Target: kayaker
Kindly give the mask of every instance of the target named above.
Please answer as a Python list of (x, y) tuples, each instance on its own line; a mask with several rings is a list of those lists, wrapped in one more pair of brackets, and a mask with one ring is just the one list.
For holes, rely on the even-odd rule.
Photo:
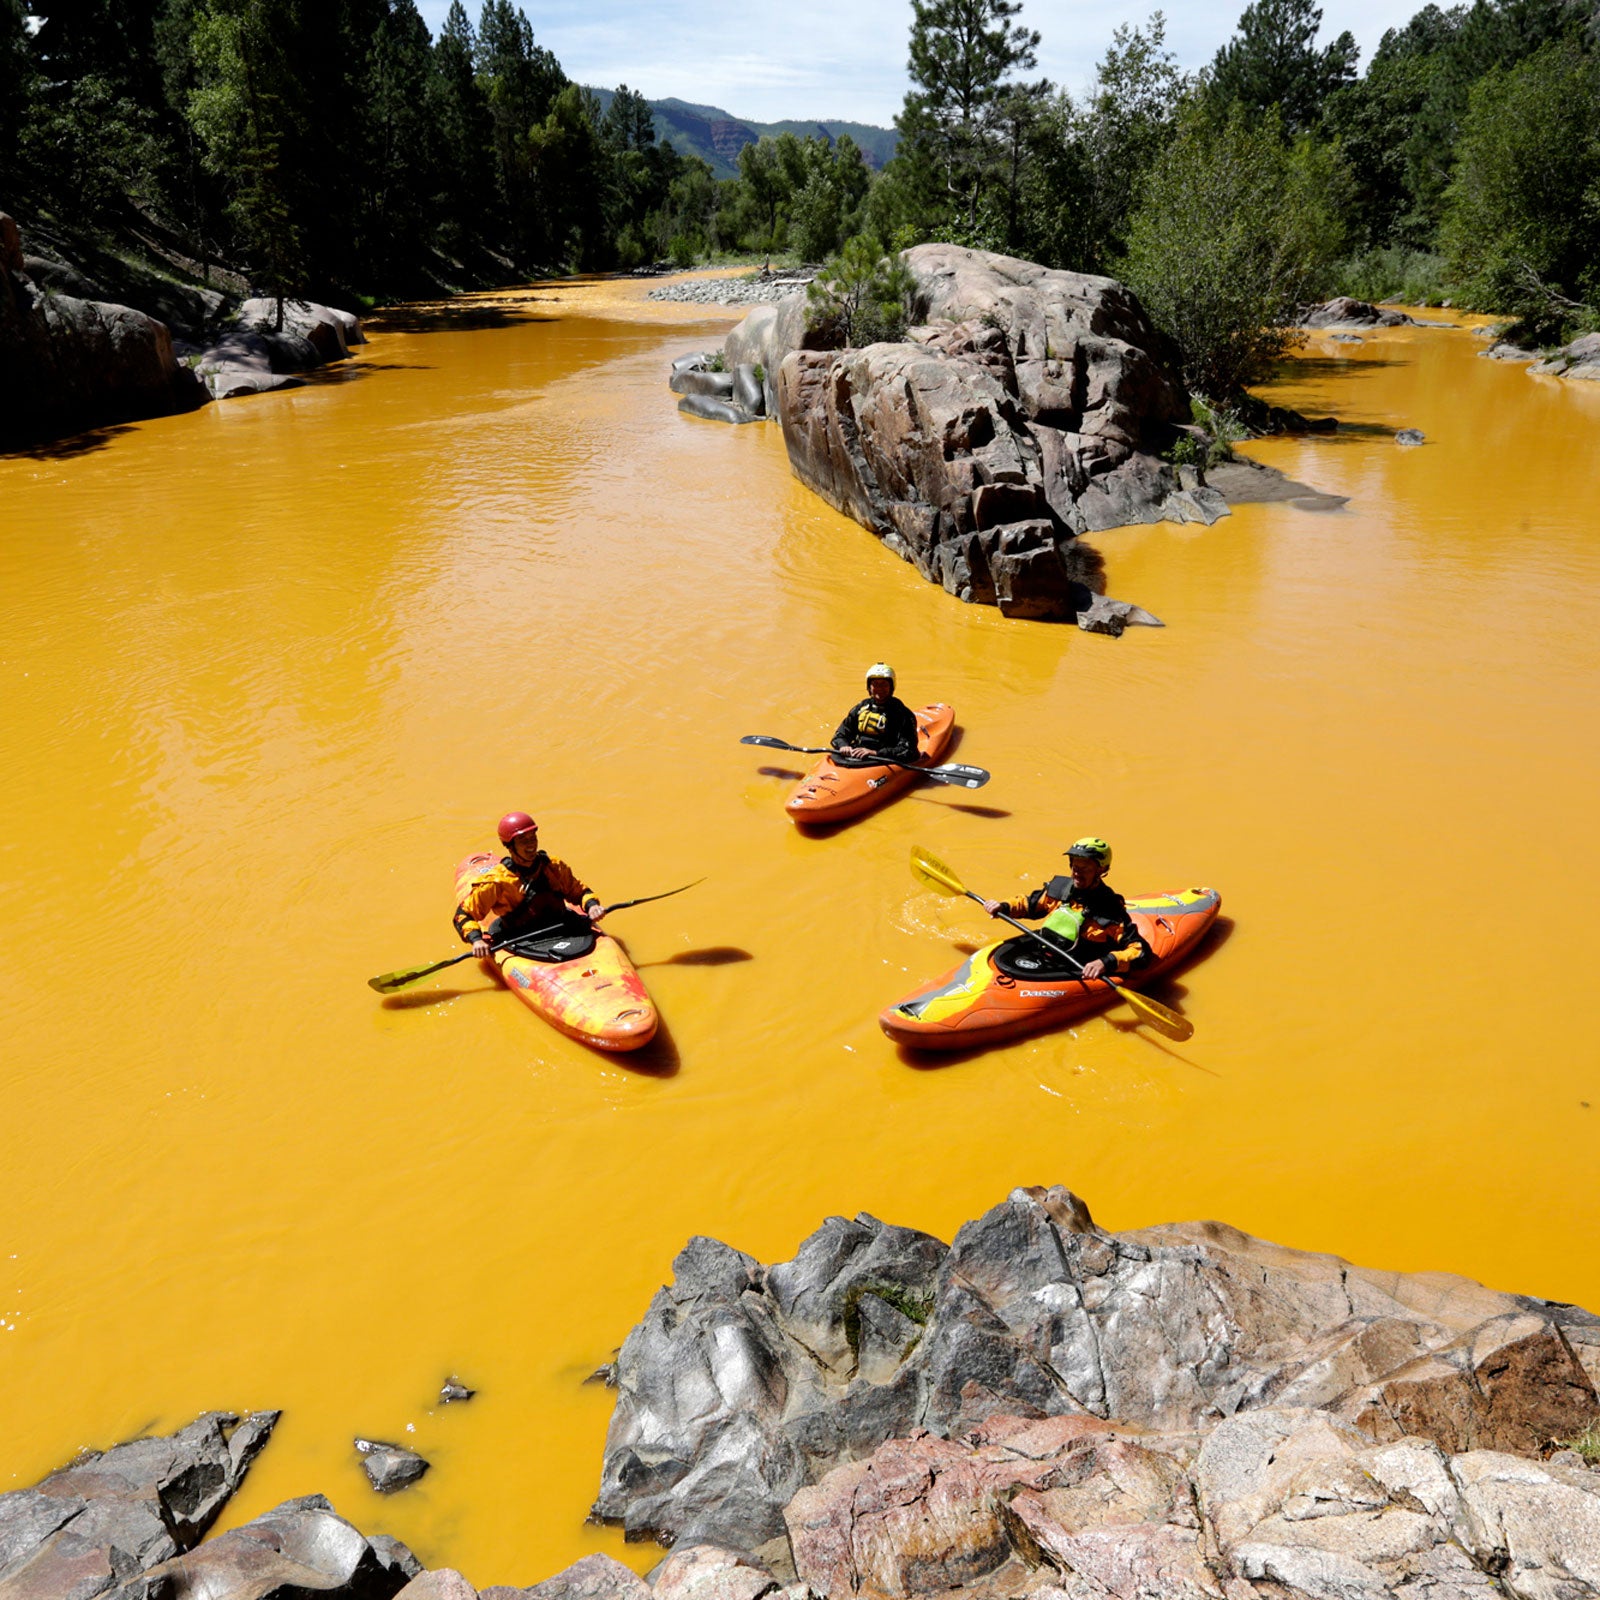
[(868, 668), (866, 676), (868, 695), (847, 712), (831, 741), (833, 752), (854, 762), (917, 762), (919, 755), (916, 715), (893, 694), (896, 680), (893, 666), (880, 661)]
[(473, 881), (460, 900), (452, 917), (457, 932), (479, 958), (490, 956), (492, 945), (521, 933), (558, 926), (570, 915), (569, 904), (578, 903), (591, 923), (598, 921), (603, 912), (599, 898), (566, 864), (538, 847), (538, 825), (528, 813), (511, 812), (499, 819), (498, 836), (509, 852), (496, 866)]
[(1128, 912), (1125, 900), (1104, 881), (1112, 856), (1110, 845), (1099, 837), (1085, 837), (1074, 842), (1067, 851), (1071, 877), (1056, 876), (1025, 897), (1012, 901), (987, 900), (982, 903), (991, 916), (1006, 914), (1018, 918), (1044, 918), (1043, 928), (1056, 936), (1050, 947), (1063, 948), (1082, 966), (1084, 978), (1093, 979), (1137, 971), (1154, 960), (1152, 950)]

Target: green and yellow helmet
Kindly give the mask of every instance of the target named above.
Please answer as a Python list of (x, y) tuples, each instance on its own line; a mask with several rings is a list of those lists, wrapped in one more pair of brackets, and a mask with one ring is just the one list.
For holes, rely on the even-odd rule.
[(1064, 853), (1069, 857), (1081, 857), (1097, 860), (1103, 871), (1108, 870), (1112, 859), (1112, 851), (1110, 846), (1104, 839), (1094, 836), (1088, 836), (1074, 841)]

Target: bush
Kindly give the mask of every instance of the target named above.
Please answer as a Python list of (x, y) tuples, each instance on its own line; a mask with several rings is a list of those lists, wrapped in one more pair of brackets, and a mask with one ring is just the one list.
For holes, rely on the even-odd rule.
[(1600, 298), (1600, 65), (1571, 42), (1549, 44), (1511, 70), (1492, 69), (1475, 86), (1457, 150), (1456, 172), (1448, 192), (1441, 242), (1468, 300), (1481, 308), (1515, 313), (1533, 336), (1556, 340), (1594, 318), (1594, 307), (1584, 302)]
[(1123, 274), (1156, 322), (1177, 342), (1190, 388), (1229, 399), (1263, 376), (1292, 340), (1296, 307), (1325, 287), (1343, 239), (1342, 215), (1350, 190), (1349, 175), (1336, 149), (1305, 136), (1286, 144), (1275, 113), (1252, 124), (1237, 105), (1223, 121), (1194, 104), (1182, 116), (1176, 138), (1151, 168), (1132, 220)]
[(1447, 263), (1442, 255), (1399, 247), (1375, 248), (1337, 262), (1332, 269), (1332, 292), (1371, 302), (1394, 301), (1410, 305), (1436, 306), (1455, 294), (1447, 277)]
[(903, 335), (909, 315), (909, 300), (916, 284), (900, 257), (885, 255), (880, 241), (868, 235), (856, 235), (824, 267), (808, 288), (807, 324), (811, 329), (830, 327), (845, 348), (886, 340), (895, 341)]

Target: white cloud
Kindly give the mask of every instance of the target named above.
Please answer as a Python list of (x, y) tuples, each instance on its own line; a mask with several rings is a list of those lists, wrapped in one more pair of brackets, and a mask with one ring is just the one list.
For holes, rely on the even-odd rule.
[[(906, 62), (911, 11), (908, 0), (694, 0), (686, 4), (647, 6), (620, 0), (531, 0), (523, 5), (540, 43), (554, 52), (572, 79), (605, 88), (625, 83), (652, 99), (674, 98), (718, 107), (753, 121), (838, 118), (888, 126), (908, 89)], [(1101, 4), (1094, 0), (1028, 0), (1020, 20), (1040, 32), (1039, 73), (1077, 93), (1090, 81), (1118, 23), (1144, 24), (1154, 3)], [(1168, 45), (1187, 69), (1203, 66), (1232, 32), (1247, 0), (1167, 0)], [(1336, 7), (1324, 1), (1324, 40), (1349, 27), (1368, 58), (1385, 28), (1403, 23), (1420, 5), (1381, 0), (1348, 0)], [(437, 34), (450, 0), (418, 0), (420, 12)], [(476, 24), (480, 0), (464, 0)]]

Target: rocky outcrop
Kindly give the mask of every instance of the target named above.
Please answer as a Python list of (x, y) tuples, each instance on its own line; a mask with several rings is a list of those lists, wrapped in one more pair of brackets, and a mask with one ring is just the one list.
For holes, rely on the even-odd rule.
[(1599, 1412), (1600, 1320), (1585, 1311), (1494, 1291), (1450, 1275), (1385, 1273), (1269, 1244), (1217, 1223), (1178, 1224), (1115, 1235), (1098, 1228), (1075, 1195), (1057, 1188), (1021, 1190), (958, 1232), (953, 1245), (864, 1216), (826, 1221), (790, 1261), (769, 1268), (713, 1239), (693, 1239), (621, 1350), (595, 1514), (622, 1523), (631, 1535), (755, 1550), (785, 1533), (784, 1509), (803, 1487), (919, 1428), (953, 1440), (998, 1417), (1073, 1418), (1160, 1433), (1205, 1435), (1226, 1419), (1271, 1407), (1313, 1411), (1371, 1444), (1420, 1437), (1448, 1455), (1490, 1450), (1531, 1454), (1580, 1429)]
[(267, 297), (244, 301), (228, 329), (207, 345), (181, 345), (178, 350), (214, 399), (225, 399), (297, 385), (299, 373), (348, 357), (350, 347), (366, 342), (358, 319), (353, 314), (304, 300), (285, 300), (280, 328), (277, 301)]
[[(28, 1489), (0, 1495), (0, 1600), (89, 1600), (101, 1594), (143, 1594), (134, 1586), (141, 1575), (194, 1548), (238, 1488), (277, 1420), (278, 1412), (262, 1412), (241, 1420), (233, 1414), (209, 1413), (171, 1437), (141, 1439), (85, 1455)], [(152, 1600), (164, 1591), (149, 1590)]]
[[(944, 245), (925, 245), (904, 254), (918, 285), (907, 342), (825, 353), (791, 349), (778, 368), (777, 404), (792, 470), (809, 488), (867, 527), (929, 579), (965, 601), (994, 604), (1008, 615), (1040, 619), (1073, 619), (1093, 600), (1070, 551), (1079, 533), (1159, 520), (1212, 522), (1228, 510), (1220, 495), (1184, 489), (1159, 453), (1189, 412), (1172, 353), (1129, 291), (1112, 280), (1054, 271), (1011, 258)], [(741, 339), (741, 348), (762, 341), (769, 362), (797, 313), (784, 308)], [(1125, 620), (1156, 621), (1131, 607)]]
[(1585, 334), (1529, 368), (1534, 375), (1552, 375), (1574, 380), (1600, 380), (1600, 332)]
[(1415, 325), (1417, 320), (1404, 313), (1347, 296), (1341, 296), (1325, 302), (1301, 308), (1298, 317), (1298, 326), (1315, 330), (1350, 329)]
[[(351, 346), (364, 342), (359, 320), (351, 313), (303, 301), (286, 301), (280, 329), (275, 299), (247, 299), (224, 330), (208, 343), (175, 343), (165, 323), (130, 307), (59, 292), (55, 286), (85, 283), (72, 269), (37, 258), (24, 259), (14, 219), (0, 213), (0, 449), (43, 442), (86, 429), (190, 409), (208, 401), (293, 385), (298, 373), (347, 356)], [(30, 276), (29, 266), (49, 280), (43, 285)]]
[(191, 373), (178, 362), (169, 329), (157, 320), (131, 308), (43, 290), (26, 274), (15, 220), (0, 213), (0, 448), (41, 441), (86, 428), (168, 413), (201, 403), (205, 396)]
[(1328, 1600), (1379, 1600), (1385, 1596), (1571, 1600), (1600, 1593), (1600, 1475), (1581, 1466), (1545, 1464), (1490, 1450), (1449, 1453), (1428, 1439), (1408, 1437), (1378, 1445), (1351, 1426), (1314, 1409), (1273, 1407), (1225, 1418), (1206, 1433), (1154, 1431), (1086, 1418), (995, 1418), (958, 1442), (923, 1434), (886, 1444), (865, 1461), (840, 1467), (796, 1496), (786, 1514), (799, 1578), (821, 1595), (1067, 1600), (1281, 1600), (1286, 1595)]

